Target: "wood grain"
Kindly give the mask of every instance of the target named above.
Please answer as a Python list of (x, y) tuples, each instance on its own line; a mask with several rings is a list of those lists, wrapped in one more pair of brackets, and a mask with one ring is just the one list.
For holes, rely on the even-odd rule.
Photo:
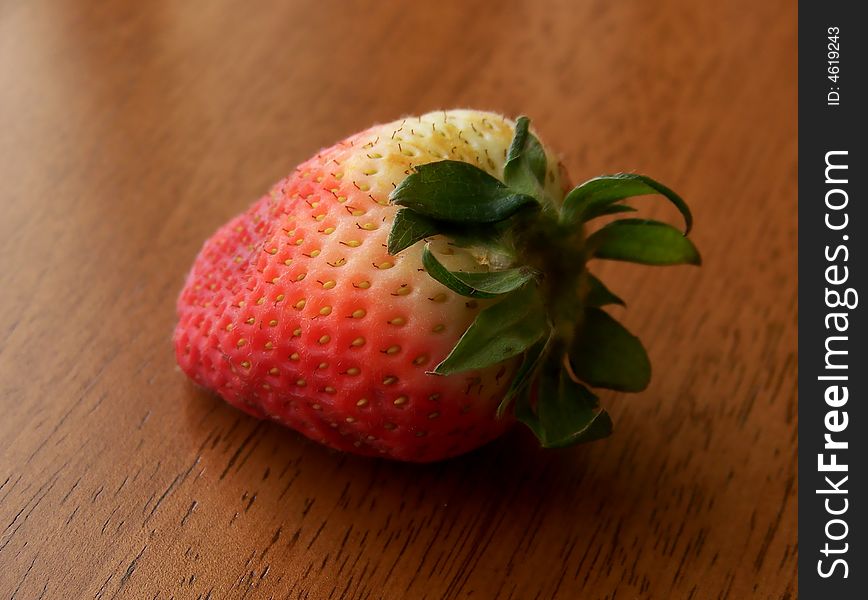
[[(441, 0), (433, 3), (268, 1), (253, 7), (227, 1), (168, 2), (10, 0), (0, 5), (0, 526), (0, 596), (12, 598), (281, 598), (303, 599), (792, 598), (796, 597), (797, 199), (796, 5), (782, 0), (511, 2)], [(609, 441), (558, 452), (541, 452), (530, 435), (518, 430), (466, 457), (422, 467), (337, 455), (272, 424), (257, 422), (189, 385), (175, 366), (170, 341), (175, 299), (189, 265), (206, 236), (316, 150), (374, 122), (455, 105), (529, 114), (547, 142), (559, 149), (575, 180), (623, 169), (649, 173), (679, 190), (694, 208), (704, 266), (652, 270), (611, 263), (599, 269), (631, 306), (622, 317), (647, 343), (656, 372), (651, 388), (639, 396), (603, 395), (618, 429)], [(650, 213), (674, 221), (677, 215), (661, 206)]]

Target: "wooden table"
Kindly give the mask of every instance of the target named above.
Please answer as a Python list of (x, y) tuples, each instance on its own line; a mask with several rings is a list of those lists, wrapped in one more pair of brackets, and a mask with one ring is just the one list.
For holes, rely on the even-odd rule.
[[(0, 10), (0, 596), (16, 598), (341, 598), (434, 599), (795, 598), (796, 582), (797, 231), (796, 8), (792, 1), (524, 2), (263, 2), (257, 9), (226, 1), (172, 2), (10, 0)], [(255, 421), (189, 384), (176, 367), (170, 341), (176, 296), (198, 247), (209, 234), (314, 151), (374, 122), (453, 105), (529, 114), (546, 141), (559, 149), (575, 180), (622, 169), (650, 173), (678, 189), (693, 205), (703, 268), (650, 269), (608, 263), (601, 269), (613, 288), (632, 301), (624, 322), (645, 339), (656, 368), (652, 386), (639, 396), (604, 393), (618, 431), (606, 442), (560, 451), (540, 451), (531, 435), (518, 429), (476, 453), (440, 464), (415, 466), (338, 455), (273, 424)], [(649, 213), (675, 222), (676, 214), (662, 206)]]

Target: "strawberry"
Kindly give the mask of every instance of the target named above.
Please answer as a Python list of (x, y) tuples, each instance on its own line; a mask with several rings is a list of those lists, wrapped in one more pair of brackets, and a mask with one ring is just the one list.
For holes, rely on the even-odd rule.
[(429, 462), (467, 452), (502, 434), (517, 419), (527, 423), (546, 447), (600, 438), (611, 432), (611, 420), (584, 383), (636, 392), (645, 387), (651, 372), (642, 344), (599, 307), (623, 302), (585, 269), (592, 257), (656, 264), (699, 263), (698, 253), (688, 239), (671, 226), (654, 221), (618, 219), (586, 237), (583, 223), (598, 216), (633, 210), (621, 201), (638, 194), (659, 193), (682, 210), (689, 230), (691, 215), (682, 200), (667, 188), (641, 175), (622, 174), (593, 179), (565, 194), (561, 170), (521, 118), (514, 122), (492, 113), (454, 109), (372, 127), (316, 154), (247, 210), (222, 227), (203, 245), (176, 305), (179, 318), (174, 337), (177, 360), (187, 376), (253, 416), (273, 419), (335, 449), (408, 461)]

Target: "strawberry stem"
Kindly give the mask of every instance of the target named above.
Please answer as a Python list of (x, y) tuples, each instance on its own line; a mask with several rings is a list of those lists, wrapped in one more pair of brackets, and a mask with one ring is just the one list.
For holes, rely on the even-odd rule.
[(481, 311), (447, 357), (431, 374), (444, 375), (485, 368), (520, 355), (523, 359), (497, 412), (501, 415), (514, 403), (514, 416), (529, 426), (545, 446), (557, 447), (606, 437), (612, 430), (611, 420), (586, 385), (633, 392), (644, 390), (650, 377), (650, 363), (640, 341), (599, 307), (624, 302), (587, 271), (586, 262), (592, 258), (624, 260), (646, 264), (700, 264), (699, 252), (685, 236), (667, 224), (637, 219), (617, 219), (586, 238), (583, 223), (601, 216), (634, 211), (620, 202), (635, 195), (659, 194), (674, 204), (683, 215), (688, 232), (693, 218), (685, 202), (667, 187), (643, 175), (620, 174), (595, 178), (576, 187), (557, 204), (545, 192), (546, 157), (542, 146), (529, 129), (529, 119), (518, 118), (501, 180), (468, 163), (444, 161), (419, 166), (394, 191), (389, 199), (400, 207), (389, 236), (389, 252), (394, 254), (430, 236), (444, 234), (459, 245), (480, 247), (490, 254), (511, 257), (511, 263), (486, 274), (449, 272), (426, 247), (423, 264), (430, 276), (457, 293), (469, 297), (500, 298), (499, 302)]

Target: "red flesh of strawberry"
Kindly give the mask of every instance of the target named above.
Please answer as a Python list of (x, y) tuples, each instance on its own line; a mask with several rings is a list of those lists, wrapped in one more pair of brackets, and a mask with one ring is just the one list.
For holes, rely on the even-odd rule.
[[(513, 361), (478, 372), (442, 377), (426, 373), (445, 357), (485, 303), (460, 297), (426, 275), (421, 266), (419, 245), (391, 257), (386, 250), (386, 239), (395, 211), (386, 198), (413, 165), (449, 158), (472, 162), (494, 174), (500, 173), (512, 133), (512, 123), (495, 114), (453, 110), (372, 128), (319, 153), (278, 184), (249, 209), (222, 227), (206, 242), (194, 264), (178, 302), (179, 321), (174, 338), (178, 363), (189, 377), (247, 413), (280, 422), (321, 443), (343, 451), (424, 462), (461, 454), (490, 441), (511, 426), (511, 417), (495, 418), (495, 411), (515, 368)], [(479, 258), (438, 241), (443, 260), (466, 269), (484, 269)], [(560, 186), (557, 169), (550, 172), (552, 187)]]

